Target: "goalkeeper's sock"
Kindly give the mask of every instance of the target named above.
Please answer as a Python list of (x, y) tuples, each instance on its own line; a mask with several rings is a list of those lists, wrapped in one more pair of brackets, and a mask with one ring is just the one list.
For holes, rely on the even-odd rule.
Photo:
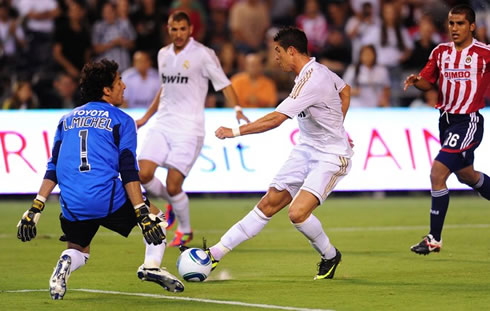
[(145, 252), (144, 267), (147, 268), (160, 268), (161, 263), (162, 261), (166, 246), (166, 241), (165, 239), (162, 243), (158, 245), (148, 244), (144, 238), (143, 238), (146, 248)]
[(172, 206), (174, 212), (178, 220), (178, 226), (177, 230), (183, 233), (191, 233), (190, 217), (189, 208), (189, 198), (185, 192), (182, 192), (170, 198), (169, 202)]
[(75, 249), (67, 249), (62, 252), (61, 256), (66, 255), (70, 256), (71, 260), (71, 266), (70, 268), (71, 272), (72, 272), (83, 266), (87, 261), (89, 258), (89, 253), (84, 253), (79, 251)]
[(162, 198), (168, 201), (170, 200), (170, 196), (167, 191), (166, 187), (163, 184), (158, 178), (154, 176), (148, 183), (144, 184), (143, 185), (146, 191), (147, 191), (152, 195), (157, 197)]
[[(221, 238), (221, 244), (228, 249), (231, 250), (243, 242), (257, 235), (265, 226), (271, 218), (264, 215), (262, 211), (261, 211), (256, 205), (252, 211), (251, 211), (243, 218), (229, 229)], [(219, 260), (218, 257), (214, 259)]]
[(480, 177), (478, 182), (473, 187), (475, 190), (479, 192), (482, 197), (488, 200), (490, 200), (490, 177), (485, 174), (480, 172)]
[(312, 213), (304, 222), (300, 223), (293, 223), (296, 229), (302, 233), (309, 241), (313, 247), (323, 258), (328, 259), (335, 257), (336, 253), (335, 247), (333, 247), (324, 231), (320, 222)]

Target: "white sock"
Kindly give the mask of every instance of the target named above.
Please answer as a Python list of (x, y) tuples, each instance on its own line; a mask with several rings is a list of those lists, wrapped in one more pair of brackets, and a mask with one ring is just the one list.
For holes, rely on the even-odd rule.
[(170, 200), (170, 196), (169, 195), (166, 188), (160, 180), (154, 176), (148, 183), (144, 184), (143, 185), (146, 191), (147, 191), (152, 195), (157, 197), (162, 198), (168, 201)]
[(209, 249), (214, 259), (218, 261), (222, 258), (229, 252), (232, 250), (226, 247), (220, 242), (219, 242), (213, 246)]
[(144, 238), (143, 238), (146, 248), (145, 252), (144, 267), (147, 268), (160, 268), (164, 253), (166, 246), (166, 240), (164, 240), (161, 244), (157, 245), (152, 244), (148, 244)]
[(299, 232), (300, 231), (308, 240), (313, 247), (323, 258), (328, 259), (335, 257), (336, 253), (335, 247), (331, 244), (328, 237), (325, 233), (319, 220), (312, 213), (305, 221), (301, 223), (293, 224)]
[(190, 219), (189, 206), (189, 198), (185, 192), (181, 192), (181, 193), (169, 198), (169, 202), (172, 206), (175, 213), (177, 217), (178, 222), (178, 226), (177, 230), (183, 233), (190, 233), (191, 231)]
[[(256, 205), (253, 210), (248, 213), (247, 215), (234, 225), (222, 236), (220, 241), (223, 246), (228, 249), (231, 250), (243, 242), (257, 235), (265, 226), (271, 218), (264, 215)], [(217, 252), (218, 258), (219, 256), (219, 252)], [(221, 260), (219, 259), (215, 257), (216, 260)], [(218, 250), (218, 247), (214, 248)]]
[(90, 255), (88, 253), (84, 253), (79, 251), (75, 249), (65, 249), (61, 254), (61, 256), (66, 255), (70, 256), (71, 260), (71, 265), (70, 269), (71, 271), (70, 273), (76, 270), (84, 265), (89, 258)]

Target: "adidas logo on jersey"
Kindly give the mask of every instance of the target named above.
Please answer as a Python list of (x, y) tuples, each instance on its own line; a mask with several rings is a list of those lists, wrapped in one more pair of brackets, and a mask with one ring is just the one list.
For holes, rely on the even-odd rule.
[(179, 72), (177, 76), (164, 76), (166, 75), (162, 74), (162, 82), (165, 83), (172, 83), (183, 84), (187, 84), (189, 79), (189, 78), (185, 76), (181, 76)]

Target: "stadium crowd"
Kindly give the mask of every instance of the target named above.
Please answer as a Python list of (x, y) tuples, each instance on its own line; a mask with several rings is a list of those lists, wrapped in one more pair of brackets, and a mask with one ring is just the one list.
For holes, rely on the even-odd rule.
[[(473, 7), (477, 16), (475, 37), (486, 44), (490, 43), (490, 6), (486, 0), (206, 0), (0, 0), (0, 104), (3, 109), (72, 108), (81, 104), (77, 87), (81, 69), (87, 61), (108, 58), (117, 62), (126, 86), (126, 107), (148, 107), (160, 83), (155, 67), (158, 50), (169, 42), (166, 26), (169, 14), (177, 10), (187, 12), (194, 27), (193, 37), (215, 50), (225, 72), (232, 81), (242, 107), (274, 107), (287, 96), (294, 82), (294, 76), (281, 71), (275, 60), (272, 39), (281, 26), (296, 26), (304, 30), (308, 38), (310, 54), (341, 77), (352, 86), (352, 106), (373, 107), (434, 105), (437, 100), (437, 92), (433, 90), (423, 93), (413, 88), (403, 93), (403, 78), (409, 74), (419, 72), (425, 64), (432, 49), (439, 43), (448, 41), (446, 22), (448, 10), (455, 4), (466, 3)], [(213, 92), (211, 86), (205, 107), (224, 107), (226, 103), (221, 95)], [(485, 102), (490, 106), (490, 88)]]

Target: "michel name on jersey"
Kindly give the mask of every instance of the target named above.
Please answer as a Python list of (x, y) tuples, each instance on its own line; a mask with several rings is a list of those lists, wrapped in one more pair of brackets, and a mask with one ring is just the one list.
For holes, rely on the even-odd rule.
[(161, 78), (162, 76), (162, 82), (165, 83), (170, 83), (183, 84), (187, 84), (189, 79), (187, 76), (181, 76), (179, 72), (177, 75), (178, 76), (166, 76), (162, 73)]
[(63, 130), (67, 131), (74, 128), (85, 128), (89, 127), (106, 130), (112, 132), (111, 122), (113, 122), (109, 116), (109, 112), (104, 110), (79, 110), (74, 112), (74, 116), (71, 120), (71, 123), (68, 124), (69, 120), (63, 120)]

